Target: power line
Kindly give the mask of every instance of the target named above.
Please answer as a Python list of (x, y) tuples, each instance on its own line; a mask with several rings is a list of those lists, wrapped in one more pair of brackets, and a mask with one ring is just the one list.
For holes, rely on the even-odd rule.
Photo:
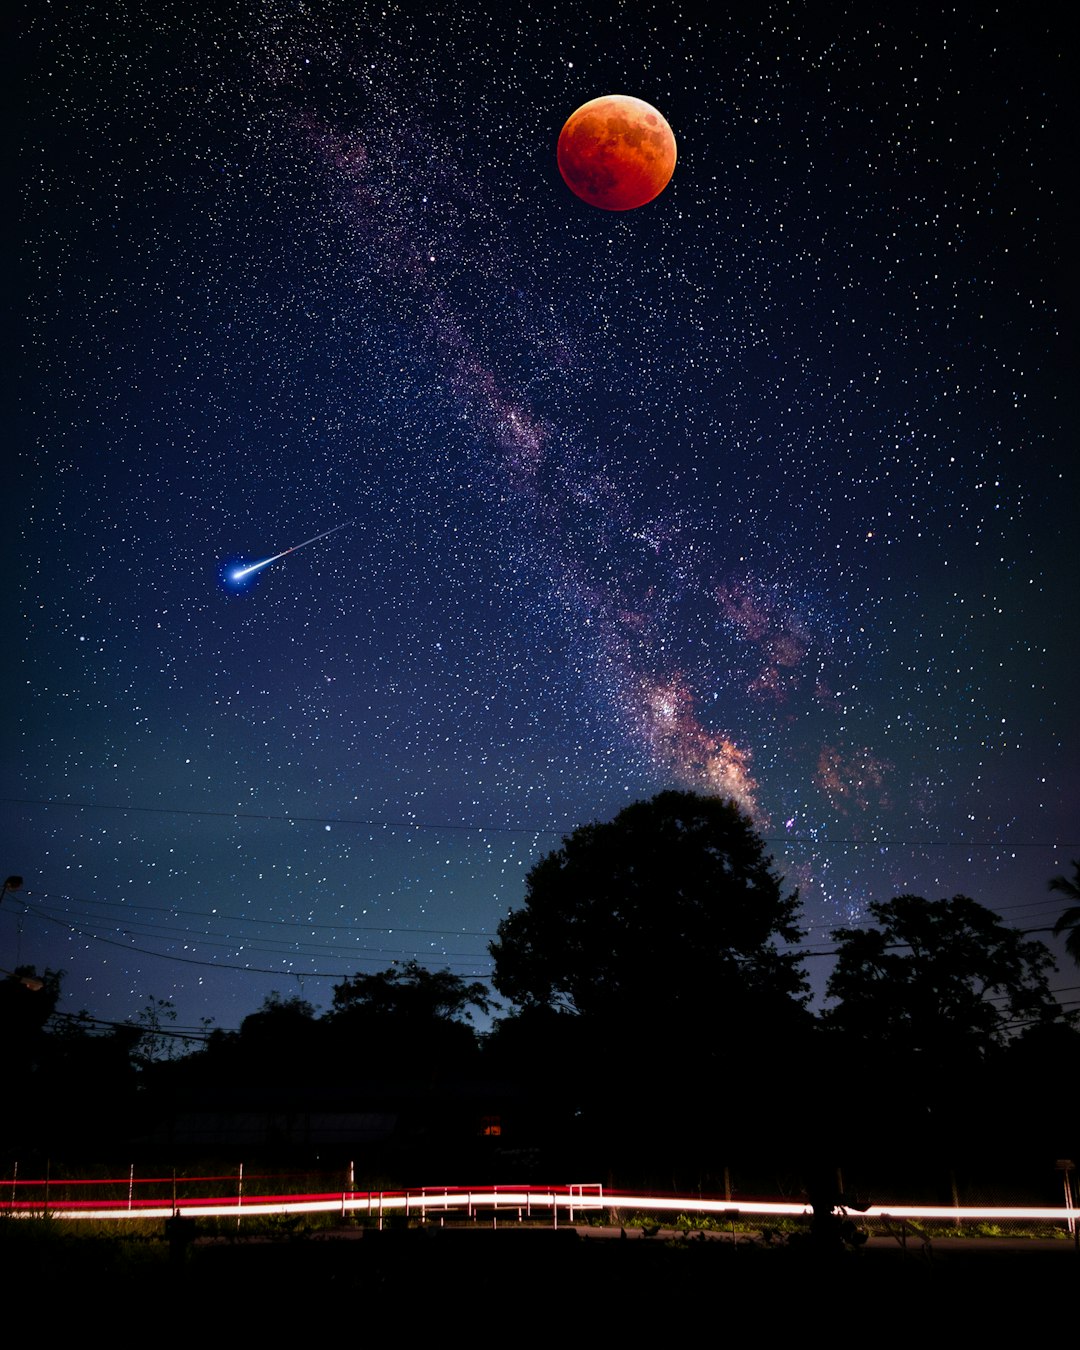
[(190, 1041), (207, 1042), (215, 1028), (211, 1028), (199, 1030), (180, 1028), (173, 1026), (159, 1026), (152, 1029), (130, 1020), (120, 1021), (95, 1017), (87, 1013), (73, 1014), (54, 1010), (49, 1020), (54, 1022), (61, 1021), (77, 1027), (106, 1027), (118, 1030), (134, 1031), (139, 1033)]
[(133, 902), (101, 900), (46, 892), (26, 891), (25, 894), (52, 900), (60, 900), (82, 904), (167, 913), (187, 917), (275, 926), (303, 928), (309, 930), (385, 933), (400, 932), (430, 936), (475, 936), (489, 939), (493, 934), (480, 930), (435, 930), (403, 927), (398, 925), (382, 926), (359, 924), (321, 924), (298, 919), (288, 920), (226, 914), (215, 911), (197, 911), (159, 905), (144, 904), (138, 900)]
[[(114, 932), (175, 942), (191, 940), (202, 945), (232, 949), (245, 948), (270, 954), (285, 952), (299, 956), (340, 955), (343, 960), (359, 959), (372, 960), (378, 956), (394, 958), (405, 954), (401, 947), (373, 949), (365, 946), (363, 957), (354, 949), (343, 949), (331, 942), (310, 942), (299, 938), (278, 940), (261, 934), (250, 936), (226, 932), (197, 930), (188, 926), (172, 927), (158, 923), (138, 921), (138, 909), (127, 909), (135, 922), (119, 924), (106, 917), (76, 913), (66, 909), (59, 910), (63, 917), (48, 912), (49, 906), (31, 905), (24, 900), (25, 912), (71, 928), (89, 939), (98, 935), (87, 931), (86, 925), (110, 925)], [(239, 919), (234, 916), (201, 914), (197, 916), (215, 921), (247, 923), (255, 927), (265, 924), (284, 927), (297, 932), (311, 933), (322, 927), (335, 931), (366, 933), (436, 936), (446, 940), (464, 936), (491, 937), (489, 933), (454, 930), (418, 930), (398, 926), (353, 928), (345, 925), (316, 925), (299, 921)], [(444, 949), (439, 954), (443, 959), (470, 962), (484, 959), (486, 954), (477, 952), (451, 952)], [(115, 902), (79, 901), (88, 904), (100, 903), (118, 907)]]
[[(319, 924), (306, 920), (267, 919), (208, 911), (185, 910), (172, 907), (92, 899), (67, 895), (55, 896), (45, 891), (31, 895), (78, 904), (124, 910), (134, 917), (146, 910), (219, 922), (241, 923), (256, 928), (265, 927), (280, 928), (314, 934), (319, 931), (391, 935), (395, 934), (453, 939), (470, 936), (489, 940), (494, 934), (484, 930), (410, 928), (399, 925)], [(241, 945), (269, 953), (282, 950), (268, 936), (236, 937), (228, 933), (197, 932), (188, 927), (177, 929), (157, 924), (117, 926), (117, 931), (136, 936), (158, 936), (165, 941), (179, 941), (186, 936), (212, 946), (235, 948)], [(288, 950), (300, 958), (333, 953), (333, 944), (296, 941)], [(444, 952), (439, 954), (446, 959), (466, 961), (484, 960), (484, 953)], [(806, 938), (815, 930), (840, 926), (831, 921), (807, 924), (803, 931)], [(836, 948), (818, 951), (801, 949), (801, 955), (808, 957), (835, 955)], [(1045, 902), (1036, 901), (1001, 908), (1008, 910), (1040, 908)], [(1024, 935), (1053, 932), (1052, 926), (1017, 930)], [(380, 948), (377, 953), (391, 956), (402, 955), (402, 948)], [(87, 915), (71, 915), (76, 921), (99, 923), (100, 919)], [(788, 952), (800, 950), (799, 944), (785, 944), (781, 950)], [(356, 953), (357, 959), (372, 960), (375, 956)], [(40, 917), (54, 918), (35, 907)], [(80, 929), (81, 936), (91, 936)], [(221, 937), (228, 941), (213, 941)], [(866, 931), (869, 924), (859, 930)]]
[[(27, 895), (77, 904), (123, 910), (134, 917), (146, 911), (217, 922), (240, 923), (258, 928), (269, 927), (314, 933), (322, 931), (334, 933), (400, 934), (453, 939), (470, 936), (490, 940), (494, 934), (485, 930), (411, 928), (399, 925), (321, 924), (299, 919), (288, 920), (226, 914), (216, 911), (198, 911), (133, 902), (101, 900), (42, 892), (28, 892)], [(275, 950), (272, 939), (261, 935), (242, 939), (228, 934), (198, 933), (187, 927), (176, 929), (144, 922), (138, 926), (118, 927), (118, 931), (141, 936), (160, 936), (164, 940), (178, 940), (184, 935), (200, 939), (208, 945), (236, 947), (241, 941), (256, 950), (271, 952)], [(324, 954), (332, 949), (332, 944), (304, 942), (295, 944), (292, 949), (298, 956)], [(1009, 911), (1043, 908), (1054, 902), (1038, 900), (998, 908), (999, 916)], [(816, 930), (851, 926), (829, 921), (806, 924), (803, 933), (807, 937)], [(448, 959), (471, 960), (484, 959), (481, 953), (443, 953)], [(1016, 930), (1020, 934), (1052, 933), (1053, 925)], [(835, 955), (835, 948), (828, 951), (803, 951), (803, 956)], [(90, 915), (74, 915), (82, 922), (101, 922)], [(386, 954), (402, 952), (400, 948), (378, 949)], [(783, 951), (799, 950), (798, 944), (786, 944)], [(213, 943), (213, 937), (228, 938), (228, 942)], [(859, 931), (866, 931), (872, 924), (859, 925)]]
[[(200, 933), (188, 928), (174, 929), (149, 923), (137, 926), (115, 926), (116, 932), (173, 942), (190, 940), (201, 945), (235, 950), (247, 947), (253, 951), (273, 955), (280, 952), (298, 959), (311, 959), (332, 953), (332, 944), (295, 942), (284, 946), (267, 937), (233, 937), (227, 933)], [(297, 920), (264, 920), (194, 911), (167, 910), (162, 907), (149, 907), (160, 911), (196, 917), (295, 929), (418, 935), (451, 938), (466, 936), (491, 937), (488, 932), (468, 930), (436, 930), (350, 925), (319, 925)], [(217, 969), (247, 970), (256, 973), (279, 973), (251, 966), (238, 966), (150, 951), (88, 931), (68, 918), (60, 918), (22, 900), (25, 912), (62, 927), (87, 940), (120, 946), (125, 951)], [(346, 962), (372, 962), (388, 959), (392, 961), (409, 955), (408, 949), (396, 947), (342, 953), (340, 959)], [(786, 954), (797, 953), (803, 959), (835, 957), (839, 950), (836, 946), (817, 950), (792, 943), (780, 945), (779, 950)], [(443, 952), (437, 954), (441, 960), (470, 963), (485, 960), (486, 953)], [(59, 897), (81, 903), (118, 907), (120, 902), (95, 901), (77, 897)], [(1008, 929), (1022, 935), (1053, 932), (1052, 926), (1024, 929)], [(99, 921), (90, 916), (75, 916), (82, 923)], [(886, 949), (902, 949), (910, 944), (892, 943)], [(872, 924), (855, 929), (864, 932), (872, 930)], [(325, 973), (310, 972), (315, 979)], [(432, 953), (426, 951), (425, 958), (431, 959)]]
[(138, 814), (160, 814), (248, 821), (343, 825), (374, 829), (396, 829), (441, 832), (548, 834), (556, 835), (564, 833), (564, 828), (511, 825), (418, 822), (414, 821), (382, 821), (358, 818), (332, 817), (187, 808), (122, 805), (93, 802), (79, 802), (62, 799), (32, 799), (0, 797), (0, 802), (11, 804), (67, 807), (80, 810), (96, 810)]
[[(288, 813), (271, 813), (73, 801), (68, 799), (0, 797), (0, 802), (16, 805), (65, 807), (80, 810), (94, 810), (136, 814), (155, 814), (266, 822), (352, 826), (361, 828), (442, 832), (560, 835), (573, 832), (574, 826), (446, 822), (428, 822), (412, 820), (383, 820), (334, 816), (317, 816)], [(862, 839), (850, 837), (822, 838), (814, 836), (762, 836), (763, 842), (772, 845), (800, 844), (817, 847), (900, 848), (1078, 849), (1080, 844), (1050, 841), (956, 840), (924, 839)]]
[[(26, 904), (25, 911), (44, 921), (55, 924), (89, 941), (117, 947), (129, 953), (147, 956), (156, 959), (217, 970), (230, 970), (279, 976), (299, 974), (306, 978), (322, 978), (339, 980), (348, 977), (348, 972), (298, 971), (279, 968), (269, 969), (246, 965), (200, 960), (195, 958), (151, 951), (134, 945), (87, 932), (66, 921), (39, 911)], [(350, 962), (385, 960), (389, 953), (385, 952), (378, 957), (365, 957), (358, 953), (352, 954), (346, 959)], [(486, 981), (491, 977), (475, 974), (474, 979)], [(398, 953), (403, 957), (407, 954), (402, 950)]]

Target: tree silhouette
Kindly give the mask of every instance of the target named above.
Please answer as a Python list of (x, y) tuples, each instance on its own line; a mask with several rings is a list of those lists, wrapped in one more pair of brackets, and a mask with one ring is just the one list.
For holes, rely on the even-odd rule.
[(478, 1052), (478, 1038), (471, 1024), (473, 1010), (486, 1014), (492, 1004), (487, 986), (478, 981), (469, 982), (447, 970), (432, 972), (413, 960), (372, 974), (358, 974), (334, 986), (331, 1013), (324, 1019), (344, 1061), (352, 1061), (371, 1074), (412, 1074), (428, 1078), (463, 1072)]
[(1076, 963), (1080, 966), (1080, 861), (1072, 860), (1073, 876), (1071, 880), (1062, 874), (1051, 878), (1048, 884), (1050, 890), (1062, 894), (1073, 902), (1061, 915), (1055, 924), (1053, 930), (1054, 935), (1066, 934), (1065, 945), (1066, 950)]
[(780, 951), (776, 941), (797, 942), (797, 892), (787, 896), (750, 818), (733, 801), (671, 790), (622, 810), (611, 822), (580, 827), (528, 872), (524, 907), (503, 920), (490, 949), (495, 962), (494, 987), (520, 1006), (539, 1005), (572, 1012), (587, 1018), (635, 1018), (644, 1011), (653, 1022), (667, 1023), (687, 1015), (712, 1023), (729, 1015), (752, 1016), (755, 1009), (799, 1009), (804, 988), (798, 953)]
[(176, 1021), (175, 1005), (172, 1000), (156, 998), (151, 995), (147, 1004), (133, 1019), (129, 1019), (138, 1032), (134, 1045), (134, 1060), (141, 1068), (161, 1060), (172, 1060), (177, 1054), (177, 1042), (168, 1025)]
[[(625, 808), (610, 822), (580, 826), (528, 873), (524, 907), (505, 918), (492, 945), (495, 988), (515, 1004), (514, 1015), (498, 1024), (492, 1047), (500, 1063), (515, 1063), (520, 1095), (538, 1134), (584, 1166), (616, 1172), (640, 1185), (718, 1185), (731, 1150), (773, 1158), (790, 1119), (790, 1083), (779, 1066), (803, 1061), (811, 1029), (799, 954), (781, 947), (799, 941), (797, 894), (786, 892), (752, 820), (731, 800), (672, 790)], [(750, 1110), (732, 1111), (734, 1084)]]
[(916, 1054), (940, 1064), (981, 1057), (993, 1046), (1004, 1044), (1016, 1026), (1056, 1020), (1062, 1014), (1048, 987), (1046, 972), (1054, 967), (1051, 955), (1042, 943), (1028, 940), (1005, 926), (997, 915), (964, 895), (934, 902), (906, 894), (868, 907), (879, 927), (867, 929), (842, 928), (832, 933), (839, 946), (835, 968), (827, 984), (827, 996), (839, 1001), (822, 1016), (825, 1023), (874, 1048), (876, 1053)]
[(239, 1036), (250, 1042), (272, 1043), (283, 1037), (294, 1037), (298, 1031), (302, 1035), (309, 1029), (315, 1018), (315, 1009), (311, 1003), (299, 995), (284, 996), (276, 990), (267, 995), (259, 1009), (255, 1012), (246, 1016), (241, 1023)]
[(406, 1022), (472, 1021), (472, 1008), (484, 1014), (489, 1011), (491, 1002), (486, 986), (480, 981), (469, 982), (447, 970), (431, 972), (412, 959), (401, 965), (371, 974), (358, 974), (334, 986), (332, 1002), (335, 1015), (361, 1010), (372, 1017), (391, 1018)]
[[(54, 1012), (59, 999), (63, 972), (49, 969), (39, 974), (34, 966), (22, 965), (13, 972), (0, 972), (5, 977), (0, 980), (0, 1068), (7, 1075), (17, 1069), (21, 1072), (31, 1064), (44, 1038), (46, 1025)], [(5, 1082), (8, 1091), (12, 1090), (11, 1081)]]

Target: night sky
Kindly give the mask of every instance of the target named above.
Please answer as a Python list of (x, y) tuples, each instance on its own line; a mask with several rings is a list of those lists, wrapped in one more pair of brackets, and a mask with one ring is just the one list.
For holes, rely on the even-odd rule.
[[(1022, 928), (1046, 927), (1063, 907), (1046, 883), (1079, 856), (1076, 593), (1075, 130), (1065, 6), (712, 5), (707, 23), (679, 4), (102, 3), (34, 4), (14, 35), (17, 347), (5, 375), (18, 454), (8, 475), (3, 868), (27, 881), (0, 909), (0, 963), (64, 969), (64, 1008), (122, 1020), (156, 997), (174, 1000), (180, 1026), (235, 1026), (274, 989), (327, 1007), (333, 980), (410, 958), (472, 976), (490, 973), (487, 940), (522, 895), (525, 871), (567, 831), (672, 785), (733, 795), (755, 818), (790, 885), (801, 887), (812, 948), (892, 894), (971, 895)], [(637, 211), (607, 212), (578, 201), (559, 178), (554, 144), (573, 109), (604, 93), (629, 93), (656, 105), (674, 128), (679, 160), (666, 192)], [(227, 572), (333, 531), (234, 586)], [(1055, 983), (1073, 1000), (1079, 972), (1065, 961)], [(819, 988), (829, 961), (808, 962)]]

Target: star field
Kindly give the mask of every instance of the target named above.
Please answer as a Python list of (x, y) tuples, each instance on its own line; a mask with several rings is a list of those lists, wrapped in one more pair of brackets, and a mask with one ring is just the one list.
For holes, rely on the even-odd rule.
[[(1057, 8), (876, 12), (821, 2), (733, 8), (703, 20), (677, 4), (454, 6), (263, 3), (173, 6), (93, 1), (36, 8), (18, 38), (24, 338), (17, 376), (19, 454), (7, 532), (19, 582), (8, 613), (7, 867), (27, 885), (0, 913), (2, 957), (65, 969), (65, 1005), (125, 1018), (154, 996), (174, 999), (182, 1021), (234, 1025), (275, 987), (326, 1005), (332, 979), (410, 957), (484, 976), (495, 924), (521, 900), (524, 872), (567, 831), (671, 785), (731, 794), (752, 813), (803, 902), (814, 940), (896, 893), (969, 894), (1027, 928), (1054, 920), (1045, 884), (1077, 851), (1075, 672), (1075, 366), (1066, 335), (1074, 292), (1067, 148), (1074, 120), (1063, 14)], [(583, 101), (612, 91), (648, 99), (672, 124), (680, 153), (672, 183), (649, 207), (613, 214), (580, 203), (561, 183), (553, 152), (561, 123)], [(270, 557), (314, 539), (233, 589), (221, 583), (226, 566)]]

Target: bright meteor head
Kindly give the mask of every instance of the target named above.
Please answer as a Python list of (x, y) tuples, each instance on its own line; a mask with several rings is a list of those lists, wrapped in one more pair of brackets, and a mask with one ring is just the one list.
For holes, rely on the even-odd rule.
[(285, 557), (321, 540), (354, 523), (349, 521), (264, 559), (250, 564), (237, 560), (229, 563), (224, 567), (222, 575), (226, 584), (233, 588), (242, 588), (254, 574)]
[(233, 558), (226, 561), (221, 567), (218, 575), (221, 584), (227, 591), (243, 591), (253, 582), (254, 578), (246, 559)]
[(252, 574), (263, 569), (292, 551), (291, 549), (274, 556), (249, 565), (232, 569), (229, 574), (229, 579), (235, 583), (239, 583)]

